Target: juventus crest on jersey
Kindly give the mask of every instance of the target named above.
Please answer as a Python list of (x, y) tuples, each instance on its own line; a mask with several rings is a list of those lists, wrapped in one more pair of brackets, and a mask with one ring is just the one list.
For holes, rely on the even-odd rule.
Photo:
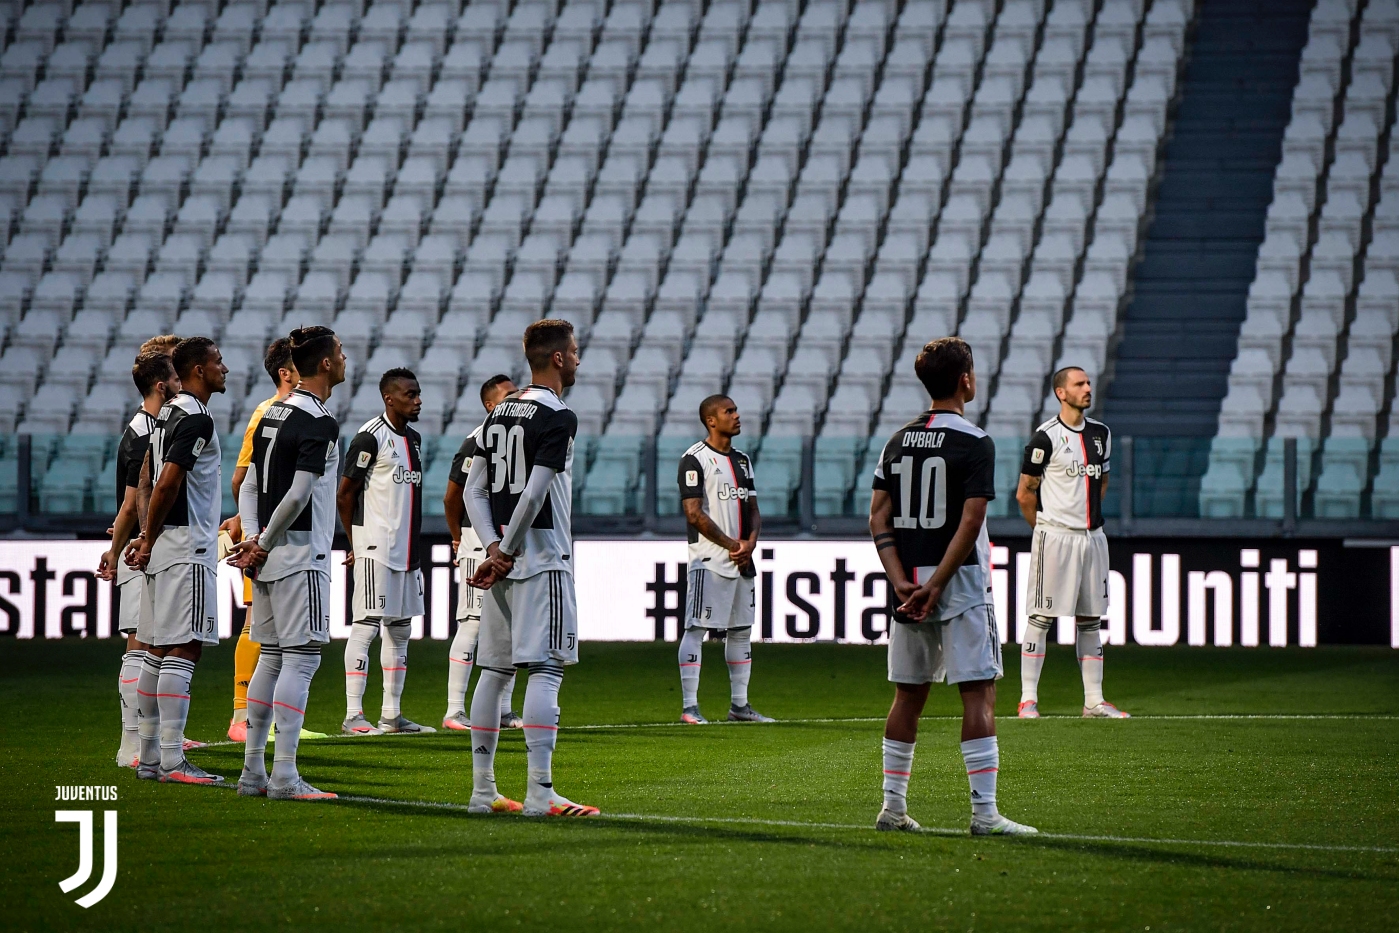
[(381, 415), (365, 423), (352, 439), (343, 469), (344, 477), (364, 481), (354, 507), (352, 537), (356, 556), (377, 561), (396, 571), (417, 570), (421, 565), (422, 485), (421, 436), (407, 424), (401, 434)]
[[(974, 498), (994, 499), (995, 445), (985, 432), (956, 412), (929, 410), (896, 432), (885, 446), (875, 472), (873, 489), (887, 491), (892, 501), (895, 542), (899, 558), (911, 582), (923, 583), (942, 561), (962, 518), (965, 501)], [(947, 585), (931, 619), (948, 619), (989, 601), (990, 543), (984, 521), (973, 549)]]
[[(716, 450), (702, 440), (686, 451), (679, 464), (678, 481), (681, 499), (700, 498), (704, 500), (704, 510), (725, 535), (738, 540), (750, 535), (753, 525), (752, 515), (756, 496), (753, 467), (747, 455), (735, 448), (726, 454)], [(737, 577), (741, 573), (725, 549), (702, 535), (691, 525), (687, 527), (690, 570), (706, 569), (725, 577)]]
[(1101, 498), (1103, 479), (1110, 472), (1111, 432), (1104, 423), (1086, 417), (1082, 428), (1076, 430), (1067, 426), (1057, 416), (1039, 426), (1026, 447), (1021, 473), (1042, 479), (1038, 492), (1039, 520), (1069, 529), (1082, 530), (1096, 529), (1103, 525)]
[[(116, 502), (119, 508), (125, 498), (127, 489), (139, 487), (141, 470), (150, 446), (150, 437), (157, 419), (140, 407), (123, 431), (116, 453)], [(117, 561), (116, 581), (119, 585), (136, 577), (141, 573), (128, 567), (124, 561)]]
[(547, 570), (573, 570), (571, 532), (572, 470), (577, 417), (557, 394), (547, 387), (529, 385), (499, 403), (480, 428), (478, 455), (487, 457), (487, 481), (492, 519), (500, 533), (509, 524), (534, 467), (541, 466), (558, 472), (551, 482), (546, 499), (526, 533), (523, 553), (516, 560), (509, 579), (523, 579)]
[(152, 549), (146, 572), (151, 575), (180, 563), (198, 563), (213, 567), (217, 559), (217, 533), (221, 510), (221, 451), (213, 420), (205, 404), (191, 394), (182, 391), (161, 408), (150, 435), (151, 479), (155, 484), (167, 462), (186, 470), (160, 536)]
[(252, 467), (257, 470), (258, 497), (257, 514), (259, 529), (265, 528), (272, 515), (291, 488), (295, 474), (301, 470), (318, 476), (310, 503), (292, 520), (283, 542), (273, 549), (256, 575), (259, 581), (272, 582), (299, 571), (330, 572), (330, 557), (336, 517), (335, 494), (339, 461), (338, 422), (317, 396), (298, 388), (284, 400), (272, 404), (265, 412), (254, 434)]

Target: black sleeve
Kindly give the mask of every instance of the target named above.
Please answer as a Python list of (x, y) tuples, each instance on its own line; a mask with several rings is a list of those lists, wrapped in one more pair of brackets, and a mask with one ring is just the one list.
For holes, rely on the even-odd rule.
[(983, 498), (992, 501), (995, 497), (994, 475), (995, 471), (995, 444), (993, 439), (988, 436), (980, 439), (968, 463), (969, 469), (964, 488), (964, 498)]
[(677, 479), (680, 499), (705, 498), (705, 487), (703, 470), (697, 458), (687, 454), (679, 462)]
[(577, 418), (574, 412), (565, 408), (556, 412), (549, 425), (542, 431), (533, 461), (534, 465), (562, 472), (566, 465), (569, 446), (577, 431)]
[(123, 443), (126, 447), (124, 463), (125, 467), (125, 475), (119, 478), (124, 486), (134, 488), (139, 487), (140, 473), (149, 448), (149, 434), (142, 436), (133, 436)]
[(296, 472), (308, 472), (318, 476), (323, 475), (328, 461), (338, 440), (338, 424), (332, 417), (315, 418), (305, 432), (298, 440)]
[(164, 449), (164, 462), (174, 464), (188, 471), (193, 468), (198, 458), (214, 435), (214, 422), (208, 414), (190, 414), (174, 423)]
[(378, 453), (378, 441), (373, 433), (361, 431), (354, 436), (347, 452), (341, 474), (345, 478), (362, 482), (372, 469)]
[(1038, 430), (1033, 436), (1025, 449), (1021, 470), (1022, 474), (1034, 477), (1043, 476), (1053, 450), (1052, 442), (1046, 432)]
[(463, 442), (453, 458), (449, 469), (448, 480), (462, 486), (466, 486), (468, 462), (475, 457), (478, 451), (477, 439), (473, 436), (468, 436)]

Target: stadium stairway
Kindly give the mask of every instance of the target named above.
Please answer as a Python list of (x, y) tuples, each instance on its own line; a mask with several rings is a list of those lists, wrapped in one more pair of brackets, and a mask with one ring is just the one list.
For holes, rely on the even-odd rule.
[(1300, 50), (1306, 41), (1311, 0), (1205, 0), (1199, 5), (1172, 132), (1168, 133), (1157, 196), (1120, 334), (1115, 369), (1107, 385), (1102, 417), (1119, 436), (1137, 437), (1136, 507), (1157, 515), (1193, 514), (1236, 347), (1257, 257), (1297, 75)]

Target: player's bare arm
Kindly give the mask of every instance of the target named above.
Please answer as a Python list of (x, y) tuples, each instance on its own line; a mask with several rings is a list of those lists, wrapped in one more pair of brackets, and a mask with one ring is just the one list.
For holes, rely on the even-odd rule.
[(363, 490), (364, 482), (362, 478), (341, 477), (336, 496), (337, 509), (347, 542), (347, 551), (344, 566), (353, 566), (354, 560), (352, 529), (355, 503)]
[(988, 500), (984, 498), (969, 498), (965, 501), (959, 526), (935, 572), (899, 607), (899, 611), (916, 620), (923, 620), (937, 603), (947, 584), (972, 552), (985, 520)]
[(462, 532), (462, 520), (465, 514), (464, 486), (450, 479), (446, 483), (446, 491), (443, 498), (444, 516), (451, 540), (452, 563), (454, 567), (457, 562), (456, 554), (461, 542)]
[(744, 543), (724, 534), (713, 520), (703, 508), (703, 500), (698, 498), (687, 498), (682, 501), (686, 519), (696, 530), (701, 535), (732, 554), (742, 547)]
[(1016, 499), (1022, 515), (1033, 530), (1036, 524), (1038, 500), (1037, 493), (1043, 478), (1021, 473), (1016, 493)]
[(750, 492), (751, 516), (752, 528), (748, 536), (739, 542), (739, 547), (730, 550), (730, 559), (740, 568), (751, 564), (752, 558), (761, 530), (761, 518), (756, 497)]
[(908, 580), (898, 554), (893, 531), (893, 502), (887, 491), (877, 489), (872, 492), (870, 509), (869, 528), (881, 563), (890, 586), (901, 603), (907, 600), (916, 591), (916, 586)]
[(97, 574), (100, 579), (110, 581), (115, 579), (118, 562), (132, 537), (139, 527), (138, 500), (138, 490), (128, 486), (111, 530), (111, 546), (101, 557)]
[(152, 488), (152, 464), (151, 453), (147, 449), (139, 475), (137, 507), (138, 523), (142, 530), (148, 527), (149, 506)]
[[(187, 471), (176, 463), (166, 463), (151, 491), (144, 535), (127, 549), (126, 562), (132, 569), (145, 571), (152, 548), (162, 532), (165, 520), (176, 500), (182, 482)], [(148, 477), (148, 470), (143, 470), (143, 483)]]

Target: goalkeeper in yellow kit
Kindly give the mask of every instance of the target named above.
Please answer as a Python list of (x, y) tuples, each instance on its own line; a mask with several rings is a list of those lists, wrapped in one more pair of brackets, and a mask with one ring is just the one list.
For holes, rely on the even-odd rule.
[[(273, 403), (287, 398), (300, 382), (299, 377), (292, 361), (290, 340), (284, 336), (269, 344), (264, 360), (264, 367), (276, 386), (276, 394), (256, 406), (248, 421), (232, 479), (232, 491), (236, 500), (252, 458), (254, 433), (264, 414)], [(260, 655), (260, 645), (250, 639), (251, 619), (251, 579), (244, 577), (244, 605), (250, 607), (235, 649), (234, 710), (227, 737), (234, 742), (246, 742), (247, 724), (247, 697), (248, 687)], [(241, 541), (243, 531), (240, 517), (236, 514), (220, 526), (220, 531), (229, 534), (232, 544)], [(324, 738), (325, 734), (303, 729), (300, 738)]]

